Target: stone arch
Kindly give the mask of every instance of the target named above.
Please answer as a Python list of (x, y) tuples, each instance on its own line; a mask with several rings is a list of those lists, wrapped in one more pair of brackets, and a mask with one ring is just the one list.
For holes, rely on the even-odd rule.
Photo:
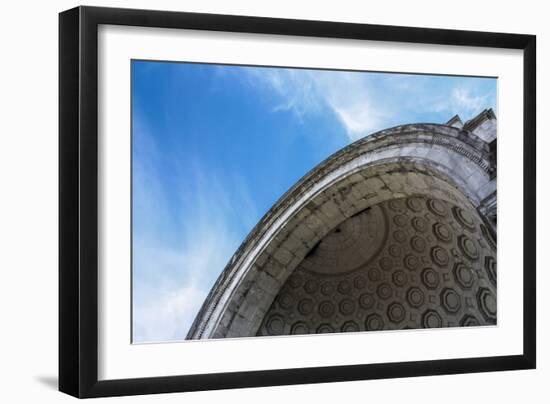
[[(188, 338), (213, 338), (251, 336), (266, 330), (266, 315), (272, 312), (274, 303), (281, 290), (285, 288), (291, 274), (302, 264), (315, 248), (341, 225), (352, 226), (355, 220), (382, 220), (380, 215), (360, 215), (370, 209), (374, 212), (383, 211), (390, 201), (415, 197), (439, 201), (452, 209), (458, 209), (476, 218), (476, 224), (483, 226), (490, 239), (494, 236), (494, 223), (485, 219), (486, 202), (496, 200), (495, 159), (488, 144), (470, 132), (452, 126), (424, 124), (401, 126), (382, 131), (360, 140), (336, 153), (310, 172), (282, 197), (257, 225), (232, 258), (218, 279), (202, 307), (189, 333)], [(427, 324), (435, 324), (437, 311), (432, 309), (423, 321)], [(496, 293), (490, 284), (482, 283), (488, 292), (479, 300)], [(377, 251), (366, 252), (365, 263), (377, 256)], [(379, 313), (371, 313), (372, 324), (382, 321)], [(286, 333), (305, 329), (303, 324), (296, 324), (294, 331), (285, 329)], [(399, 306), (394, 305), (388, 313), (399, 314)], [(366, 236), (373, 240), (382, 235), (371, 234)], [(355, 327), (348, 321), (347, 325), (351, 331)], [(480, 317), (467, 314), (476, 320)], [(382, 229), (380, 225), (369, 227)], [(379, 249), (387, 247), (383, 242)]]

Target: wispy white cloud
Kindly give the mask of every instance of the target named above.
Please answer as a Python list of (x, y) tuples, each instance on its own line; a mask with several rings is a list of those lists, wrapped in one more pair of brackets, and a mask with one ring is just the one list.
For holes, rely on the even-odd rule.
[[(469, 119), (494, 103), (495, 94), (493, 89), (483, 92), (467, 79), (460, 83), (454, 78), (446, 79), (442, 77), (411, 75), (382, 75), (374, 73), (339, 72), (292, 69), (267, 69), (247, 68), (246, 71), (249, 83), (263, 89), (268, 89), (277, 96), (269, 101), (274, 102), (273, 112), (290, 111), (302, 122), (308, 114), (332, 112), (342, 125), (349, 140), (353, 141), (387, 127), (408, 122), (414, 122), (416, 117), (436, 113), (447, 114), (449, 118), (455, 114), (459, 114), (465, 119)], [(448, 83), (457, 82), (454, 86)]]
[[(195, 210), (188, 211), (187, 223), (180, 227), (183, 234), (179, 235), (179, 244), (172, 247), (162, 245), (163, 234), (144, 229), (140, 231), (134, 246), (134, 272), (135, 276), (133, 322), (135, 342), (179, 340), (184, 339), (217, 274), (223, 269), (238, 244), (238, 236), (230, 231), (217, 203), (223, 199), (223, 195), (215, 199), (216, 193), (209, 193), (212, 199), (201, 196), (196, 197), (205, 202)], [(157, 205), (156, 210), (171, 210), (167, 205)], [(210, 208), (212, 215), (203, 214)]]
[(206, 296), (205, 291), (199, 288), (185, 287), (178, 288), (167, 286), (153, 288), (149, 285), (140, 285), (139, 291), (149, 296), (138, 298), (134, 307), (133, 327), (134, 343), (147, 342), (177, 341), (185, 339), (186, 334)]
[(263, 87), (275, 93), (277, 97), (271, 101), (275, 103), (272, 112), (291, 111), (301, 120), (305, 115), (310, 113), (319, 112), (322, 106), (318, 87), (316, 85), (314, 77), (307, 71), (294, 69), (269, 69), (245, 68), (250, 85)]
[(198, 163), (181, 166), (174, 164), (171, 175), (181, 180), (176, 187), (166, 188), (165, 173), (149, 162), (158, 157), (156, 149), (146, 133), (141, 132), (140, 138), (144, 138), (148, 148), (147, 153), (134, 161), (134, 201), (135, 219), (134, 224), (133, 273), (134, 277), (133, 310), (133, 330), (134, 342), (151, 342), (183, 340), (212, 285), (223, 269), (240, 242), (256, 221), (256, 208), (243, 179), (233, 175), (230, 181), (222, 181)]
[(455, 87), (452, 91), (450, 104), (451, 103), (450, 109), (461, 111), (465, 115), (470, 115), (479, 113), (485, 108), (490, 101), (491, 94), (487, 93), (478, 95), (474, 94), (472, 90), (467, 88)]
[(496, 94), (492, 91), (487, 91), (483, 92), (469, 85), (456, 85), (448, 91), (442, 92), (432, 92), (428, 91), (421, 93), (416, 97), (417, 103), (417, 107), (420, 111), (424, 110), (439, 113), (446, 113), (449, 119), (457, 113), (464, 121), (470, 119), (482, 111), (487, 108), (494, 108)]
[(321, 113), (328, 108), (338, 119), (345, 129), (350, 140), (355, 140), (381, 127), (387, 113), (381, 105), (375, 103), (371, 98), (371, 92), (368, 77), (348, 72), (339, 72), (317, 71), (294, 69), (252, 69), (246, 70), (253, 85), (268, 87), (278, 95), (273, 112), (290, 111), (301, 120), (308, 114)]
[(384, 104), (375, 102), (375, 92), (368, 76), (358, 74), (349, 72), (339, 72), (337, 80), (332, 80), (329, 73), (322, 76), (318, 84), (327, 103), (336, 114), (346, 129), (348, 135), (351, 140), (356, 140), (376, 130), (381, 129), (389, 114)]

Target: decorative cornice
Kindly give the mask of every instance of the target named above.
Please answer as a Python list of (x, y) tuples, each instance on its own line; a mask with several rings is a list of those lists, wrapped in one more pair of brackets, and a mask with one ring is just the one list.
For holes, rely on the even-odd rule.
[(488, 120), (497, 120), (496, 116), (494, 112), (491, 108), (487, 109), (486, 109), (479, 114), (475, 117), (467, 121), (464, 125), (464, 130), (471, 131), (475, 130), (478, 127), (484, 122)]

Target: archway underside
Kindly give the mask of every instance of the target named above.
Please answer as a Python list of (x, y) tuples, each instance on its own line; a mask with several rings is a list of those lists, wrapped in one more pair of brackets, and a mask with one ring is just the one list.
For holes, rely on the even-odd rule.
[(495, 243), (475, 209), (466, 209), (444, 200), (419, 195), (385, 201), (357, 213), (339, 224), (314, 246), (282, 286), (261, 323), (257, 335), (276, 335), (367, 331), (374, 330), (484, 325), (496, 324), (496, 266)]
[[(298, 333), (339, 332), (343, 331), (492, 324), (496, 323), (496, 246), (492, 228), (488, 228), (465, 189), (466, 183), (457, 181), (438, 165), (425, 159), (400, 157), (398, 162), (393, 157), (365, 167), (351, 168), (314, 193), (309, 190), (288, 199), (292, 205), (283, 208), (287, 212), (259, 225), (266, 231), (253, 234), (246, 244), (254, 247), (239, 253), (232, 259), (230, 267), (218, 280), (211, 297), (215, 304), (206, 305), (190, 334), (191, 338), (219, 338)], [(269, 236), (270, 229), (277, 230)]]

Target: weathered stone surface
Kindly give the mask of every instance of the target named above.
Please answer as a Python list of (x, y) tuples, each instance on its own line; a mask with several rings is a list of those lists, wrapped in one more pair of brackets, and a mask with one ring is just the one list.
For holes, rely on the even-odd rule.
[(286, 193), (258, 224), (231, 259), (214, 286), (195, 320), (187, 338), (207, 338), (356, 331), (364, 330), (490, 324), (496, 321), (496, 121), (492, 111), (486, 111), (464, 125), (458, 116), (445, 125), (415, 124), (388, 129), (369, 136), (343, 149), (323, 162)]
[[(496, 288), (490, 278), (496, 277), (492, 264), (496, 260), (495, 253), (488, 245), (484, 247), (471, 237), (471, 228), (478, 229), (483, 222), (473, 208), (457, 217), (452, 213), (459, 208), (446, 201), (416, 196), (385, 202), (346, 220), (328, 234), (308, 255), (282, 287), (263, 320), (257, 335), (272, 335), (269, 326), (273, 318), (283, 321), (287, 329), (297, 320), (301, 326), (301, 333), (314, 333), (323, 324), (329, 324), (335, 332), (412, 328), (458, 326), (462, 322), (473, 325), (493, 324), (496, 317)], [(383, 229), (368, 243), (364, 236), (372, 223), (385, 223), (378, 225)], [(491, 277), (479, 277), (479, 271), (494, 273)], [(437, 236), (442, 228), (449, 229), (446, 237)], [(423, 219), (424, 225), (414, 227), (415, 218)], [(391, 235), (404, 231), (404, 237), (397, 240)], [(477, 305), (468, 305), (466, 301), (478, 301)], [(404, 217), (402, 224), (394, 219)]]

